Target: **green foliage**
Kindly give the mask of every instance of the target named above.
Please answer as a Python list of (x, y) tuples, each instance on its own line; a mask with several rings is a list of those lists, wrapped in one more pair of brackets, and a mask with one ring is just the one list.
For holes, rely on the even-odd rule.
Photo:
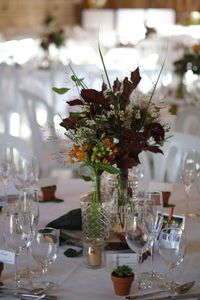
[(100, 163), (95, 163), (95, 168), (101, 170), (105, 171), (111, 174), (117, 174), (119, 173), (119, 169), (115, 168), (114, 166), (99, 162)]
[(83, 250), (78, 251), (72, 248), (68, 248), (64, 253), (65, 256), (70, 257), (77, 257), (81, 255), (82, 255), (83, 251)]
[(200, 75), (200, 53), (192, 52), (187, 52), (189, 53), (185, 53), (182, 58), (174, 62), (174, 69), (175, 73), (181, 77), (183, 77), (185, 73), (189, 70), (191, 70), (193, 73), (194, 74)]
[(69, 91), (71, 89), (67, 88), (63, 88), (65, 87), (61, 88), (53, 87), (52, 90), (58, 94), (62, 95)]
[(127, 265), (123, 265), (119, 266), (114, 269), (113, 268), (112, 275), (119, 277), (128, 277), (132, 275), (133, 275), (133, 271), (132, 268)]

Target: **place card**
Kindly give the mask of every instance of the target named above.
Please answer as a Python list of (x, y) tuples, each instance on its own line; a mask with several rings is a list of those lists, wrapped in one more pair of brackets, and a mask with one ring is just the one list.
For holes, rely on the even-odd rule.
[(120, 265), (128, 265), (132, 267), (135, 265), (137, 265), (137, 254), (132, 252), (122, 252), (110, 251), (106, 251), (105, 254), (105, 259), (106, 265), (107, 267), (112, 269)]
[(0, 261), (7, 264), (15, 264), (15, 253), (10, 251), (5, 250), (1, 250), (0, 248)]

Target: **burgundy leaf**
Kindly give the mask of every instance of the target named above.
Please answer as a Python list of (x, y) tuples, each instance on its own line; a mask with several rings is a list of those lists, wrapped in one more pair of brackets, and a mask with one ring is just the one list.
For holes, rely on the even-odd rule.
[(145, 151), (149, 151), (153, 153), (159, 153), (163, 154), (163, 151), (157, 146), (147, 146), (145, 149)]
[(82, 89), (81, 91), (81, 95), (85, 102), (89, 103), (100, 104), (103, 106), (107, 106), (107, 101), (104, 96), (102, 91), (100, 91), (100, 92), (93, 89)]
[(64, 127), (66, 129), (74, 129), (76, 124), (76, 118), (73, 116), (71, 116), (68, 118), (63, 119), (61, 123), (60, 122), (60, 126)]
[(141, 79), (140, 73), (139, 71), (139, 67), (138, 67), (132, 72), (131, 73), (131, 80), (133, 84), (133, 90), (137, 87)]
[(67, 102), (70, 106), (83, 105), (84, 105), (84, 102), (80, 99), (73, 99), (75, 100), (67, 101)]
[(124, 128), (122, 131), (122, 139), (123, 137), (129, 140), (136, 140), (138, 143), (138, 140), (146, 140), (146, 137), (141, 133), (133, 131), (133, 130), (128, 128)]
[(118, 91), (120, 91), (121, 83), (118, 79), (117, 77), (115, 81), (114, 80), (113, 89), (114, 93)]
[(133, 166), (137, 166), (140, 162), (137, 156), (136, 158), (135, 158), (127, 156), (123, 156), (125, 157), (121, 157), (117, 162), (117, 167), (123, 170), (126, 170), (133, 167)]
[(145, 140), (145, 142), (137, 143), (131, 143), (128, 147), (128, 151), (133, 154), (138, 154), (144, 150), (145, 150), (148, 145), (146, 142)]
[(123, 91), (119, 98), (120, 106), (122, 110), (123, 108), (123, 111), (129, 102), (129, 98), (133, 90), (133, 86), (131, 82), (129, 81), (127, 77), (125, 77), (125, 79), (123, 81)]
[(103, 82), (102, 85), (102, 91), (105, 91), (107, 88), (107, 86), (105, 82)]
[(158, 123), (153, 123), (149, 125), (148, 126), (146, 129), (149, 133), (149, 136), (152, 136), (157, 143), (158, 143), (164, 140), (165, 136), (165, 131), (162, 125)]

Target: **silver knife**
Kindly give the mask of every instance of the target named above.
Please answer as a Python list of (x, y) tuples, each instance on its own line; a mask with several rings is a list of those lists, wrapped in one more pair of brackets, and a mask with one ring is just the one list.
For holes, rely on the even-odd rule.
[[(196, 293), (186, 294), (175, 295), (171, 295), (162, 297), (153, 297), (145, 298), (145, 300), (174, 300), (181, 299), (179, 300), (184, 299), (191, 299), (200, 297), (200, 292)], [(131, 300), (135, 299), (134, 296), (127, 296), (126, 299), (130, 299)], [(142, 299), (141, 297), (140, 299)], [(130, 298), (127, 298), (128, 297)]]
[[(35, 295), (28, 293), (18, 292), (14, 292), (14, 293), (11, 291), (5, 290), (7, 291), (3, 290), (5, 291), (0, 290), (0, 298), (3, 297), (8, 296), (12, 296), (16, 298), (21, 298), (25, 300), (25, 299), (28, 300), (35, 300), (39, 299), (46, 300), (57, 300), (57, 297), (53, 295), (41, 294), (43, 295)], [(39, 298), (40, 297), (42, 298)]]
[(170, 291), (164, 290), (165, 291), (160, 290), (162, 291), (157, 291), (144, 294), (129, 295), (124, 298), (128, 300), (130, 300), (128, 299), (135, 300), (150, 298), (156, 296), (160, 294), (164, 294), (168, 293), (169, 295)]

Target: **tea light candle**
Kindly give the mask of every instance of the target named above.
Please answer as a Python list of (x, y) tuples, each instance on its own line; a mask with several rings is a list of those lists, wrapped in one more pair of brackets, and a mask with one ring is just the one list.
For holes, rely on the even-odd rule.
[(102, 248), (97, 246), (95, 243), (92, 243), (88, 245), (87, 254), (87, 264), (92, 267), (97, 267), (101, 265), (102, 261)]

